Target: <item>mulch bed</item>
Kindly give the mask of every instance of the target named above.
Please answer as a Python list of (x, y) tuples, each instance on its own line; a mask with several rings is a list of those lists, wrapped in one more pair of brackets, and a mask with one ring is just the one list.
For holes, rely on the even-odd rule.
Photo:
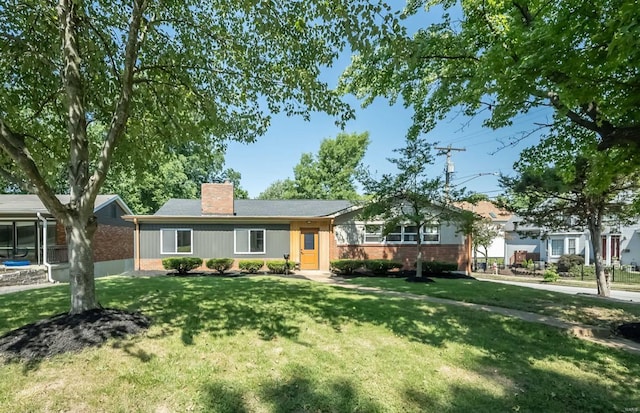
[(627, 339), (640, 343), (640, 323), (626, 323), (628, 324), (623, 324), (617, 327), (616, 331), (617, 335), (621, 336)]
[(67, 313), (57, 315), (13, 330), (0, 337), (0, 354), (10, 360), (17, 360), (34, 361), (60, 354), (79, 351), (87, 347), (98, 347), (111, 338), (122, 338), (140, 333), (149, 328), (152, 320), (138, 312), (130, 312), (122, 310), (103, 308), (72, 315)]

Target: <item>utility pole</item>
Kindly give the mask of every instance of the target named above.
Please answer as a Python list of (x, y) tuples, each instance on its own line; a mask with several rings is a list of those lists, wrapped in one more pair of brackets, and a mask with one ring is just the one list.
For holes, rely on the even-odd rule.
[(451, 151), (466, 151), (466, 148), (454, 148), (450, 145), (446, 147), (435, 147), (435, 149), (441, 151), (436, 155), (446, 155), (445, 178), (445, 195), (448, 202), (449, 198), (449, 194), (450, 188), (451, 178), (454, 172), (454, 165), (451, 159)]

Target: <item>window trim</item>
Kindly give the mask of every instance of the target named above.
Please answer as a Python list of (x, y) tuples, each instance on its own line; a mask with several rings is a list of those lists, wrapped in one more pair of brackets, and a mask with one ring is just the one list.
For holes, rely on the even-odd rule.
[[(266, 233), (266, 229), (262, 228), (234, 228), (234, 255), (266, 255), (267, 247)], [(263, 251), (259, 252), (251, 252), (251, 235), (250, 235), (252, 231), (261, 231), (263, 235)], [(247, 240), (247, 252), (238, 251), (237, 239), (237, 235), (238, 231), (245, 231), (249, 233)]]
[[(193, 254), (193, 228), (160, 228), (160, 251), (161, 255), (189, 255)], [(178, 231), (189, 231), (190, 235), (190, 252), (182, 252), (178, 251)], [(174, 240), (174, 244), (175, 252), (168, 252), (164, 251), (164, 231), (174, 231), (175, 235)]]

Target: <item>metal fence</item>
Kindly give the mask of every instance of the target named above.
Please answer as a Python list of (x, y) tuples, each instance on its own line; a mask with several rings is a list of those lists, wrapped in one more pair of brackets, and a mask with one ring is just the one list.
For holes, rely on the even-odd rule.
[[(611, 267), (605, 267), (608, 272), (612, 283), (640, 284), (640, 272), (629, 266), (615, 266)], [(581, 280), (596, 280), (595, 269), (593, 266), (581, 266), (580, 275)]]

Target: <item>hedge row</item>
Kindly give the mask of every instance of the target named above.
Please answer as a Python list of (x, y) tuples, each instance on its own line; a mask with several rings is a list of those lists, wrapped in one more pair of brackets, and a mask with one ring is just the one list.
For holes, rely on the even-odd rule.
[[(202, 258), (192, 257), (170, 257), (162, 260), (163, 267), (167, 270), (175, 270), (182, 275), (186, 274), (190, 271), (201, 266), (203, 262)], [(219, 274), (223, 274), (233, 266), (234, 258), (213, 258), (208, 260), (205, 264), (207, 268), (217, 271)], [(249, 273), (256, 273), (262, 269), (265, 264), (265, 260), (238, 260), (238, 266), (240, 270)], [(285, 273), (286, 261), (283, 260), (266, 261), (267, 268), (273, 273)], [(288, 261), (289, 271), (294, 268), (295, 263)]]
[[(331, 270), (339, 274), (348, 275), (352, 274), (359, 269), (365, 269), (370, 271), (376, 275), (383, 275), (394, 269), (400, 269), (404, 265), (400, 262), (391, 260), (375, 259), (364, 260), (345, 259), (330, 261)], [(423, 273), (432, 274), (444, 273), (458, 270), (457, 263), (442, 262), (436, 261), (423, 261), (422, 265)]]

